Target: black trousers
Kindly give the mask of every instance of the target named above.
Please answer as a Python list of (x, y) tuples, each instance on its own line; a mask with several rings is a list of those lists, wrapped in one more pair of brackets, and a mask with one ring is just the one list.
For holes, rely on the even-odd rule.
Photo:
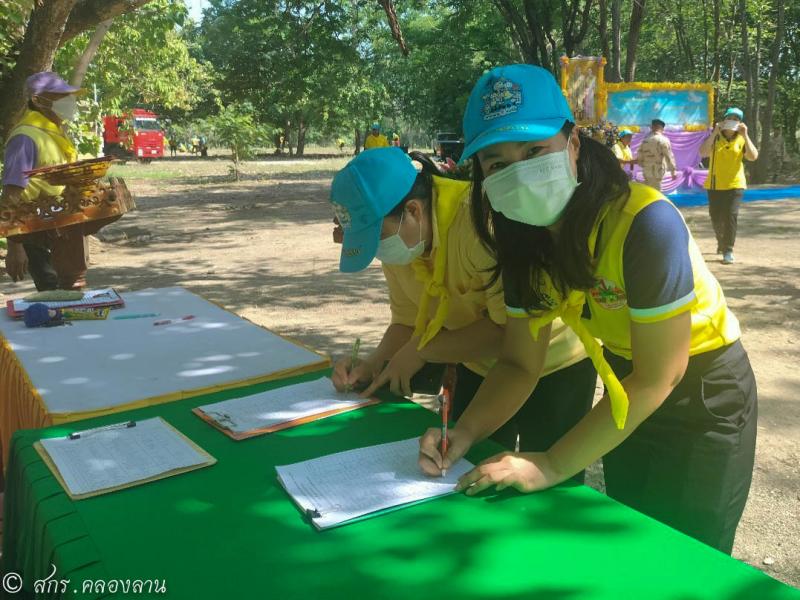
[[(729, 346), (690, 358), (687, 370), (682, 380), (660, 407), (621, 444), (603, 458), (607, 495), (723, 552), (731, 554), (737, 526), (745, 506), (752, 478), (756, 438), (757, 406), (757, 387), (748, 357), (741, 343), (737, 341)], [(620, 380), (631, 372), (631, 362), (607, 352), (606, 357)]]
[(51, 249), (37, 244), (25, 243), (23, 245), (28, 258), (28, 270), (35, 285), (38, 291), (45, 291), (57, 289), (59, 284), (58, 275), (52, 263)]
[(733, 189), (731, 190), (708, 190), (709, 212), (716, 237), (719, 252), (733, 252), (737, 231), (739, 206), (744, 194), (744, 189)]
[[(514, 416), (490, 438), (513, 452), (519, 435), (519, 449), (523, 452), (541, 452), (547, 450), (590, 411), (596, 387), (597, 375), (591, 360), (587, 358), (571, 366), (542, 377), (530, 397)], [(457, 370), (457, 380), (451, 416), (454, 420), (458, 420), (474, 397), (484, 378), (459, 363)], [(434, 393), (438, 392), (437, 370), (440, 378), (443, 365), (421, 370), (419, 380), (412, 380), (412, 386), (423, 386), (422, 379), (427, 377), (435, 389)], [(584, 475), (582, 471), (573, 478), (582, 482)]]

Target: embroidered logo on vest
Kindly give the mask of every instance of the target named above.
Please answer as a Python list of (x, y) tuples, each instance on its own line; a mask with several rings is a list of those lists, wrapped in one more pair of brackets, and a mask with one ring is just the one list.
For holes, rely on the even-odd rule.
[(595, 280), (595, 286), (590, 289), (590, 293), (594, 301), (604, 308), (611, 310), (617, 310), (627, 305), (627, 299), (625, 291), (620, 288), (615, 282), (602, 278)]

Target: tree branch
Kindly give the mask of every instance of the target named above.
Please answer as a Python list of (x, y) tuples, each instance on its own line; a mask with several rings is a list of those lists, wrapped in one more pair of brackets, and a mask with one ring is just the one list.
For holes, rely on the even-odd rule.
[(73, 8), (65, 27), (61, 40), (62, 44), (83, 32), (96, 26), (102, 22), (135, 10), (146, 4), (152, 0), (78, 0)]

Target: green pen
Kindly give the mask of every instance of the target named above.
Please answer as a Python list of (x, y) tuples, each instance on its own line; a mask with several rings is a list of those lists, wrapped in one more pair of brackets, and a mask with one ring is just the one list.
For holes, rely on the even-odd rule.
[[(357, 363), (361, 340), (360, 341), (360, 337), (357, 337), (353, 345), (351, 356), (350, 367), (350, 371), (352, 371)], [(344, 390), (348, 393), (352, 391), (352, 387), (349, 383)]]

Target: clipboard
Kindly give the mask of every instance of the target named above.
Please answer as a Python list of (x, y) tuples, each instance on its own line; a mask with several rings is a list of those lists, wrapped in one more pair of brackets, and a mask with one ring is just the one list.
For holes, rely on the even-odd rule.
[(362, 408), (380, 402), (374, 397), (365, 399), (352, 392), (342, 394), (335, 391), (331, 379), (326, 376), (278, 387), (265, 391), (198, 406), (193, 409), (194, 414), (232, 439), (237, 441), (294, 427), (338, 414)]
[(217, 460), (165, 420), (160, 417), (157, 417), (163, 424), (200, 455), (204, 457), (205, 461), (199, 464), (171, 470), (139, 480), (90, 492), (77, 494), (72, 493), (53, 459), (40, 441), (35, 442), (33, 446), (71, 500), (80, 500), (110, 493), (145, 484), (217, 464)]
[(255, 429), (244, 432), (236, 432), (226, 427), (211, 416), (207, 414), (198, 407), (192, 409), (192, 412), (204, 421), (233, 440), (239, 441), (299, 426), (332, 416), (360, 409), (372, 405), (378, 404), (382, 401), (376, 398), (370, 398), (361, 403), (343, 408), (334, 409), (299, 418), (286, 421), (273, 425)]

